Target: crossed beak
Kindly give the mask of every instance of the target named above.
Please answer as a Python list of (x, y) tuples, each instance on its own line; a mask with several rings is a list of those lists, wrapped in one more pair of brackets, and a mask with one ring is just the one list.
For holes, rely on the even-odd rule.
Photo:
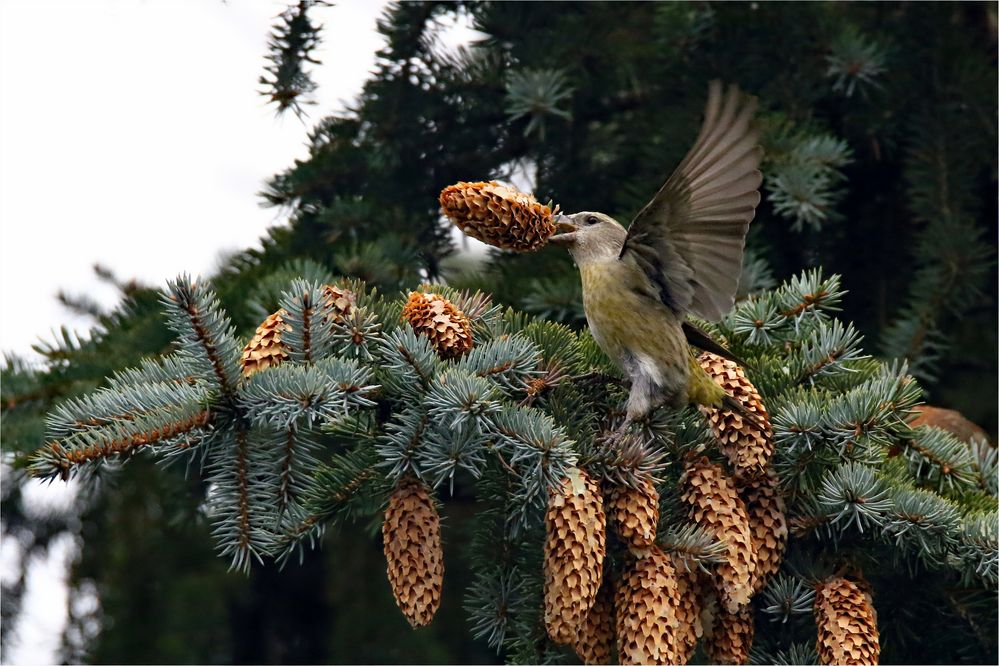
[(557, 233), (549, 238), (549, 242), (559, 245), (570, 245), (575, 242), (576, 233), (579, 227), (572, 223), (571, 218), (565, 215), (557, 215), (554, 219)]

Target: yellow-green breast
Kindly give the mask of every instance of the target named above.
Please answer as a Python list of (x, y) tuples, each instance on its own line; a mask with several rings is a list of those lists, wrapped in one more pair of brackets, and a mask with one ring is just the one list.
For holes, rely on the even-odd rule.
[(667, 391), (685, 390), (688, 400), (699, 404), (719, 405), (725, 392), (705, 373), (691, 353), (681, 328), (681, 320), (664, 305), (645, 294), (654, 293), (646, 282), (644, 273), (616, 259), (604, 262), (593, 262), (580, 266), (584, 309), (592, 335), (607, 355), (623, 370), (628, 370), (626, 361), (630, 356)]

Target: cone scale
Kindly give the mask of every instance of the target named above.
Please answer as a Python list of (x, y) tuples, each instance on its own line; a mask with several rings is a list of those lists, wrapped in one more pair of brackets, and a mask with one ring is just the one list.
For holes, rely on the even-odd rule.
[(748, 604), (753, 592), (755, 565), (751, 531), (747, 510), (732, 481), (721, 467), (702, 457), (687, 462), (681, 484), (683, 501), (689, 505), (690, 518), (696, 523), (710, 530), (720, 542), (726, 545), (725, 560), (716, 566), (714, 573), (722, 607), (732, 614)]
[(383, 523), (383, 543), (387, 564), (387, 575), (397, 604), (412, 627), (429, 625), (440, 604), (444, 569), (440, 530), (440, 520), (433, 500), (423, 483), (414, 479), (403, 479), (392, 493)]
[(615, 602), (617, 647), (621, 664), (678, 664), (677, 639), (679, 630), (678, 609), (680, 593), (677, 580), (677, 574), (670, 557), (654, 546), (644, 553), (625, 574), (618, 588)]
[(602, 581), (606, 523), (602, 500), (598, 484), (581, 469), (573, 468), (562, 482), (561, 487), (552, 493), (546, 513), (546, 537), (544, 553), (544, 619), (549, 636), (557, 643), (572, 644), (588, 612), (594, 604)]
[(608, 520), (622, 540), (635, 548), (646, 548), (652, 546), (655, 540), (659, 515), (659, 496), (651, 480), (644, 480), (636, 487), (621, 485), (612, 487), (607, 494), (607, 508)]
[(740, 402), (745, 410), (754, 415), (764, 426), (762, 431), (759, 426), (743, 419), (741, 415), (722, 409), (711, 407), (700, 407), (710, 424), (721, 451), (727, 458), (737, 479), (757, 478), (764, 474), (774, 450), (773, 437), (769, 416), (759, 393), (746, 376), (743, 368), (733, 362), (704, 351), (698, 358), (699, 364), (727, 393)]
[(866, 665), (879, 663), (880, 649), (876, 614), (870, 593), (853, 581), (840, 577), (834, 577), (825, 581), (817, 590), (814, 607), (817, 635), (816, 647), (820, 664)]
[(779, 480), (773, 469), (768, 469), (764, 475), (739, 488), (739, 494), (745, 505), (749, 521), (752, 545), (756, 564), (753, 576), (753, 590), (758, 593), (779, 569), (787, 543), (788, 533), (785, 502), (780, 493)]
[(438, 294), (413, 291), (402, 311), (402, 318), (407, 321), (417, 334), (426, 337), (441, 358), (451, 359), (461, 357), (473, 348), (473, 336), (470, 322), (464, 314), (448, 300)]

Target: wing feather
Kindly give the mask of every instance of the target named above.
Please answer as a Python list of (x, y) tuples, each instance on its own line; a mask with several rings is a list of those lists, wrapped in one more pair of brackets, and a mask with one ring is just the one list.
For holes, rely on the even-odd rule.
[(633, 262), (646, 273), (659, 292), (660, 300), (679, 313), (689, 313), (706, 320), (716, 321), (732, 308), (741, 267), (746, 233), (760, 199), (762, 149), (758, 145), (759, 135), (752, 122), (756, 101), (746, 97), (733, 85), (725, 91), (720, 81), (711, 81), (702, 127), (692, 147), (660, 190), (633, 221), (620, 256), (621, 260)]

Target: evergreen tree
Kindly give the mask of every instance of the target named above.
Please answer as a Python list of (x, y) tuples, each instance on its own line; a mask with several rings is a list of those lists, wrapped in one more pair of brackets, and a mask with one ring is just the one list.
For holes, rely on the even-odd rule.
[[(280, 298), (279, 319), (269, 317), (243, 351), (209, 283), (181, 276), (162, 297), (177, 351), (110, 377), (105, 388), (64, 403), (48, 416), (49, 443), (31, 456), (31, 473), (43, 479), (101, 475), (109, 463), (149, 455), (189, 470), (208, 485), (203, 499), (217, 549), (233, 568), (249, 572), (254, 561), (300, 557), (328, 527), (380, 522), (387, 500), (386, 539), (390, 579), (398, 603), (414, 625), (428, 624), (436, 611), (443, 575), (440, 560), (440, 521), (429, 489), (446, 498), (473, 493), (477, 517), (475, 533), (465, 555), (476, 573), (464, 602), (476, 634), (515, 661), (546, 662), (564, 655), (545, 609), (556, 583), (542, 576), (540, 556), (555, 546), (542, 514), (559, 521), (558, 487), (585, 473), (600, 506), (600, 491), (647, 487), (659, 510), (643, 548), (659, 549), (694, 573), (703, 568), (718, 580), (721, 608), (743, 607), (757, 586), (755, 650), (764, 663), (810, 639), (815, 590), (845, 574), (867, 586), (881, 617), (871, 646), (887, 661), (906, 661), (932, 654), (954, 659), (957, 643), (971, 661), (987, 659), (994, 649), (997, 530), (994, 454), (983, 459), (943, 430), (906, 424), (922, 392), (903, 364), (878, 362), (863, 353), (857, 330), (833, 317), (843, 295), (839, 279), (812, 271), (745, 301), (714, 331), (751, 364), (759, 409), (772, 423), (762, 441), (737, 422), (715, 413), (711, 432), (699, 411), (654, 413), (625, 444), (610, 437), (626, 396), (621, 381), (588, 334), (496, 306), (484, 295), (427, 284), (404, 305), (351, 282), (332, 288), (298, 279)], [(614, 511), (595, 528), (608, 557), (595, 561), (597, 580), (624, 581), (635, 564), (624, 517)], [(742, 570), (732, 559), (739, 548), (730, 531), (740, 527), (772, 544), (768, 555), (755, 546)], [(942, 617), (956, 636), (914, 638), (910, 628)], [(763, 472), (775, 472), (771, 494), (788, 504), (759, 505)], [(703, 644), (709, 656), (726, 637), (724, 624)], [(569, 598), (585, 564), (570, 560)], [(918, 605), (906, 590), (913, 578), (920, 580)], [(743, 513), (725, 514), (726, 491)], [(424, 499), (395, 498), (414, 486)], [(780, 557), (789, 523), (792, 535), (786, 559)], [(752, 518), (760, 505), (768, 521)], [(831, 612), (849, 612), (831, 600)], [(572, 528), (559, 538), (578, 538)]]
[[(90, 413), (87, 420), (141, 411), (142, 419), (116, 423), (115, 437), (175, 434), (180, 413), (200, 433), (206, 406), (218, 441), (202, 450), (239, 455), (239, 429), (247, 430), (246, 456), (278, 440), (276, 423), (303, 433), (302, 454), (282, 475), (279, 459), (253, 460), (255, 502), (285, 478), (281, 524), (255, 511), (244, 542), (231, 497), (241, 493), (240, 475), (211, 455), (153, 470), (144, 457), (81, 487), (77, 512), (36, 520), (24, 513), (20, 491), (26, 457), (17, 457), (3, 490), (4, 530), (36, 554), (67, 530), (85, 544), (73, 575), (76, 600), (96, 590), (105, 624), (95, 642), (90, 617), (71, 617), (68, 658), (194, 661), (483, 661), (490, 654), (463, 639), (465, 618), (453, 600), (465, 593), (475, 632), (512, 659), (555, 657), (538, 622), (545, 485), (502, 475), (517, 438), (483, 452), (480, 440), (505, 417), (513, 434), (528, 428), (556, 454), (541, 480), (562, 479), (561, 459), (619, 483), (653, 478), (663, 499), (660, 547), (710, 563), (719, 554), (704, 534), (685, 531), (677, 484), (684, 452), (701, 448), (724, 466), (698, 414), (659, 424), (643, 445), (615, 463), (594, 441), (618, 395), (582, 326), (577, 277), (560, 253), (491, 254), (488, 266), (471, 266), (453, 252), (450, 230), (439, 218), (435, 193), (457, 180), (528, 174), (539, 197), (630, 218), (687, 148), (695, 133), (707, 79), (721, 77), (760, 97), (766, 129), (765, 200), (753, 222), (742, 292), (748, 296), (719, 331), (760, 370), (750, 374), (773, 418), (776, 469), (788, 498), (793, 534), (783, 570), (755, 600), (757, 658), (796, 664), (811, 654), (812, 583), (823, 576), (861, 570), (875, 591), (885, 661), (995, 660), (995, 456), (993, 448), (967, 448), (939, 431), (907, 429), (903, 416), (917, 398), (913, 373), (927, 399), (960, 408), (995, 434), (995, 52), (995, 7), (980, 4), (430, 3), (392, 5), (378, 26), (386, 41), (371, 81), (348, 113), (319, 119), (309, 136), (309, 155), (268, 182), (263, 200), (288, 211), (291, 223), (271, 230), (261, 249), (232, 256), (210, 283), (235, 328), (224, 346), (228, 390), (211, 377), (176, 386), (171, 373), (199, 360), (190, 335), (178, 343), (162, 325), (159, 290), (123, 283), (121, 306), (99, 313), (83, 299), (67, 297), (68, 304), (97, 316), (97, 329), (85, 340), (67, 332), (40, 349), (47, 362), (40, 369), (9, 358), (2, 377), (4, 451), (28, 453), (48, 441), (43, 415)], [(524, 315), (479, 312), (455, 291), (437, 287), (470, 315), (477, 352), (497, 337), (530, 341), (514, 356), (545, 391), (512, 397), (522, 378), (472, 380), (469, 360), (433, 362), (492, 405), (460, 421), (453, 439), (427, 432), (423, 454), (399, 449), (420, 418), (397, 407), (407, 401), (427, 407), (448, 397), (428, 386), (419, 396), (381, 378), (382, 339), (403, 334), (393, 294), (427, 279), (490, 292), (496, 304), (516, 306)], [(350, 636), (336, 618), (378, 616), (392, 605), (373, 534), (393, 481), (406, 470), (419, 474), (444, 497), (444, 602), (427, 635), (371, 618)], [(244, 382), (232, 354), (279, 305), (296, 277), (315, 287), (334, 282), (357, 292), (360, 318), (349, 322), (366, 347), (344, 352), (344, 321), (325, 331), (329, 368), (295, 357)], [(298, 111), (311, 89), (307, 68), (318, 34), (311, 2), (301, 2), (277, 20), (264, 88), (280, 109)], [(252, 418), (246, 404), (263, 408), (279, 388), (319, 386), (350, 366), (376, 373), (374, 407), (350, 404), (349, 436), (331, 406), (307, 426), (272, 406)], [(246, 565), (258, 555), (302, 558), (302, 566), (257, 565), (249, 579), (227, 576), (205, 547), (210, 530)], [(794, 295), (824, 283), (853, 326), (835, 323), (820, 306), (814, 317), (787, 317)], [(464, 16), (484, 37), (457, 52), (441, 47), (442, 17)], [(387, 461), (345, 505), (322, 495), (369, 466), (357, 450)], [(103, 455), (124, 441), (90, 428), (72, 439)], [(4, 641), (16, 615), (22, 579), (4, 587)], [(204, 608), (196, 642), (185, 624), (193, 597), (217, 601)], [(348, 517), (369, 528), (328, 530), (323, 551), (298, 547)], [(907, 370), (862, 357), (860, 335), (881, 358), (907, 358)], [(157, 642), (137, 640), (146, 612), (157, 617)], [(799, 271), (819, 265), (843, 276), (841, 285)], [(938, 612), (947, 628), (928, 637), (917, 630)], [(288, 526), (302, 514), (320, 516), (299, 533)], [(189, 345), (184, 362), (153, 360)], [(509, 540), (518, 545), (496, 562), (497, 545)], [(139, 376), (162, 381), (128, 393)], [(167, 453), (173, 441), (138, 445)], [(777, 290), (774, 275), (798, 277)], [(911, 579), (929, 591), (913, 600)], [(496, 600), (506, 601), (507, 616), (494, 615)], [(614, 568), (624, 561), (610, 541)], [(532, 316), (569, 324), (561, 330)], [(895, 390), (899, 404), (880, 405)]]

